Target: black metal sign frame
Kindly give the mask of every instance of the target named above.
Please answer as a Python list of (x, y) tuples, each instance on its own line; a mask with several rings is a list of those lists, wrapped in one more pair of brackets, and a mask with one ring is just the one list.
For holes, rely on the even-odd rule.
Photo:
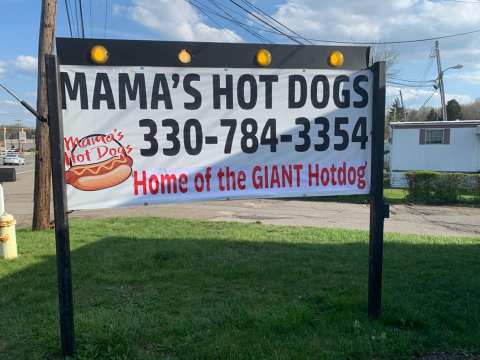
[[(270, 68), (328, 68), (328, 54), (335, 50), (341, 50), (345, 55), (345, 65), (342, 69), (364, 69), (369, 68), (369, 47), (302, 46), (292, 45), (236, 44), (180, 42), (140, 41), (81, 39), (61, 39), (57, 40), (58, 59), (61, 65), (92, 65), (88, 58), (88, 50), (95, 45), (104, 45), (114, 54), (108, 65), (167, 66), (182, 66), (167, 57), (156, 56), (160, 53), (176, 53), (184, 48), (188, 48), (196, 58), (194, 67), (253, 67), (254, 52), (261, 47), (268, 47), (272, 54), (273, 59)], [(61, 92), (59, 88), (57, 57), (53, 55), (46, 55), (45, 61), (46, 67), (48, 106), (52, 168), (52, 174), (58, 282), (59, 310), (61, 348), (63, 356), (74, 356), (75, 350), (72, 281), (70, 254), (68, 214), (64, 173), (64, 153), (63, 126), (61, 104)], [(372, 131), (369, 249), (368, 304), (368, 314), (371, 319), (376, 319), (380, 316), (382, 283), (384, 219), (388, 217), (388, 205), (384, 203), (383, 190), (384, 121), (385, 116), (385, 62), (376, 62), (370, 69), (373, 73), (372, 114)], [(147, 64), (142, 59), (149, 59)]]

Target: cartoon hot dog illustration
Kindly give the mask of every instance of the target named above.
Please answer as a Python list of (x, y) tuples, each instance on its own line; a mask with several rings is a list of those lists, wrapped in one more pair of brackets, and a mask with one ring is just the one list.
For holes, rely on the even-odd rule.
[(104, 161), (92, 164), (84, 165), (76, 165), (69, 168), (65, 173), (65, 178), (66, 184), (69, 184), (80, 190), (87, 191), (93, 191), (100, 190), (115, 186), (125, 181), (130, 175), (132, 171), (131, 167), (133, 162), (131, 157), (125, 154), (121, 154)]
[(124, 136), (121, 130), (116, 129), (106, 134), (91, 134), (79, 139), (79, 138), (71, 136), (64, 139), (66, 148), (65, 157), (67, 169), (64, 174), (66, 183), (81, 191), (95, 191), (110, 188), (120, 184), (128, 179), (132, 172), (133, 159), (128, 155), (131, 150), (130, 144), (125, 147), (120, 143)]

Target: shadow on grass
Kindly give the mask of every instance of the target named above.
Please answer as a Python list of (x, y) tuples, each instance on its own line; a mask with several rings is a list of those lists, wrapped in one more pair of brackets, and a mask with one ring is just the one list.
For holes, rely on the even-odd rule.
[[(251, 241), (205, 238), (185, 239), (152, 235), (148, 238), (106, 237), (72, 251), (73, 280), (78, 359), (270, 358), (299, 359), (407, 359), (416, 353), (460, 349), (478, 352), (480, 335), (480, 245), (415, 245), (391, 241), (385, 245), (384, 309), (381, 321), (369, 322), (366, 315), (368, 247), (364, 240), (351, 243), (326, 244), (292, 243), (291, 237), (287, 241), (278, 236), (270, 241)], [(47, 256), (38, 263), (0, 279), (0, 354), (2, 359), (58, 358), (58, 331), (55, 257)]]

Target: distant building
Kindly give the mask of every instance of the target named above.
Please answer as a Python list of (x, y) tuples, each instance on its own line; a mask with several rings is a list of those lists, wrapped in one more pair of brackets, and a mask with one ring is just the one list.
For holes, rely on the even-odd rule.
[(465, 121), (399, 122), (391, 123), (390, 152), (389, 162), (391, 186), (396, 187), (407, 187), (407, 182), (405, 176), (406, 171), (426, 170), (444, 172), (452, 172), (475, 173), (480, 172), (480, 120), (463, 120)]

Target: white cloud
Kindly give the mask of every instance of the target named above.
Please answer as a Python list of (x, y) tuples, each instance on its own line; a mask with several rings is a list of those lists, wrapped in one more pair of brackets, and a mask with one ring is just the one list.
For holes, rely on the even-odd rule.
[(38, 67), (37, 58), (32, 56), (26, 55), (18, 55), (14, 61), (14, 66), (19, 70), (29, 73), (34, 73), (36, 72)]
[[(322, 1), (314, 0), (286, 0), (284, 4), (280, 5), (274, 15), (277, 19), (305, 36), (333, 40), (363, 41), (398, 40), (422, 38), (461, 32), (476, 28), (480, 22), (480, 8), (478, 4), (469, 3), (425, 0), (366, 0), (362, 1), (354, 0), (345, 0), (326, 4)], [(448, 41), (442, 41), (442, 47), (449, 48), (463, 48), (474, 43), (477, 36), (471, 36)]]
[(6, 63), (2, 61), (0, 61), (0, 78), (2, 78), (6, 71)]
[(458, 80), (472, 84), (479, 85), (480, 83), (480, 64), (473, 64), (475, 65), (471, 65), (467, 66), (463, 69), (464, 71), (455, 72), (445, 76), (445, 78), (449, 77), (447, 78)]
[[(387, 107), (392, 103), (394, 98), (399, 95), (399, 90), (401, 90), (406, 108), (418, 108), (423, 105), (427, 98), (431, 96), (433, 90), (427, 89), (403, 88), (392, 86), (387, 86), (386, 92), (387, 94)], [(452, 99), (456, 99), (461, 104), (465, 104), (473, 102), (475, 100), (472, 96), (465, 94), (460, 94), (450, 93), (446, 92), (445, 97), (447, 102)], [(440, 97), (437, 91), (433, 96), (426, 106), (431, 106), (440, 107)]]
[(17, 105), (18, 103), (18, 102), (11, 100), (4, 100), (0, 103), (2, 103), (6, 105)]
[(172, 40), (195, 41), (212, 41), (235, 42), (241, 42), (242, 38), (232, 30), (225, 28), (215, 28), (205, 23), (190, 4), (185, 1), (157, 0), (133, 0), (133, 6), (115, 6), (113, 11), (117, 14), (122, 14), (128, 17), (147, 28), (160, 34), (165, 38)]

